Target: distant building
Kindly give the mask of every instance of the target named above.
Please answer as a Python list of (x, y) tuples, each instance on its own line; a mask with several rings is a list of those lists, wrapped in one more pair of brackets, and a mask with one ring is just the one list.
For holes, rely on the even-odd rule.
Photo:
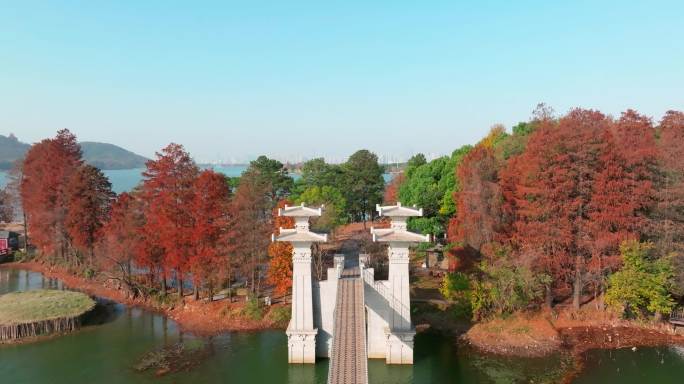
[(0, 231), (0, 258), (9, 254), (14, 251), (19, 250), (19, 234), (15, 232), (8, 231)]

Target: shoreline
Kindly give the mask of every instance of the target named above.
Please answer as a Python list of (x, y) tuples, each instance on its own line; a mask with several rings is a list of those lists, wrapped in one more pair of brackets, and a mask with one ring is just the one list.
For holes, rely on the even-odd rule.
[[(555, 353), (568, 353), (575, 357), (593, 349), (613, 349), (670, 345), (684, 345), (684, 335), (667, 332), (664, 325), (654, 326), (604, 316), (587, 321), (595, 312), (576, 318), (567, 311), (562, 310), (553, 316), (548, 310), (535, 314), (517, 314), (505, 319), (496, 319), (475, 324), (466, 331), (461, 327), (453, 332), (456, 341), (466, 343), (481, 352), (504, 356), (528, 358), (543, 357)], [(127, 298), (121, 290), (109, 286), (104, 282), (96, 279), (92, 280), (73, 275), (64, 269), (32, 261), (0, 264), (0, 268), (26, 270), (43, 274), (47, 278), (57, 279), (70, 289), (163, 315), (176, 322), (183, 331), (202, 336), (210, 336), (226, 332), (252, 332), (266, 330), (284, 329), (284, 325), (274, 323), (269, 316), (273, 309), (286, 306), (276, 304), (269, 308), (260, 321), (230, 313), (242, 309), (244, 302), (228, 302), (224, 300), (210, 302), (196, 301), (190, 296), (186, 296), (183, 302), (171, 307), (161, 307), (148, 300)], [(442, 333), (447, 330), (429, 325)]]
[(171, 307), (161, 307), (148, 300), (138, 298), (134, 299), (129, 298), (120, 290), (109, 286), (103, 281), (76, 276), (61, 268), (32, 261), (30, 262), (13, 262), (0, 264), (0, 268), (26, 270), (40, 273), (47, 278), (57, 279), (70, 289), (117, 302), (124, 305), (138, 308), (163, 315), (176, 322), (181, 330), (201, 336), (210, 336), (225, 332), (232, 332), (236, 331), (249, 332), (273, 329), (284, 329), (284, 327), (271, 320), (269, 315), (274, 309), (286, 306), (275, 304), (265, 311), (261, 320), (254, 320), (237, 314), (244, 305), (244, 302), (234, 302), (230, 303), (224, 300), (210, 302), (196, 301), (190, 296), (183, 297), (183, 301)]
[(648, 347), (671, 345), (684, 345), (684, 335), (673, 333), (666, 324), (653, 324), (619, 319), (609, 312), (582, 308), (579, 315), (573, 314), (571, 310), (562, 309), (556, 315), (547, 310), (534, 314), (517, 314), (505, 319), (496, 319), (476, 324), (458, 339), (481, 351), (498, 355), (518, 357), (543, 357), (555, 353), (568, 353), (574, 357), (581, 355), (590, 350), (597, 349), (614, 349)]

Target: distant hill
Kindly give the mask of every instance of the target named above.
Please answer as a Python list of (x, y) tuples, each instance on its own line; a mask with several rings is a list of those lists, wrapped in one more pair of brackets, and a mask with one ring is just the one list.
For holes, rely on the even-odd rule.
[(124, 169), (143, 168), (148, 159), (113, 144), (93, 142), (80, 142), (84, 160), (88, 163), (101, 169), (111, 170), (118, 169)]
[[(141, 168), (145, 166), (146, 158), (112, 144), (93, 142), (80, 142), (84, 160), (88, 163), (101, 169), (108, 170)], [(9, 136), (0, 135), (0, 170), (7, 170), (11, 168), (16, 160), (24, 156), (30, 147), (30, 145), (19, 141), (14, 135), (10, 134)]]
[(20, 158), (23, 157), (30, 147), (30, 145), (19, 141), (12, 133), (8, 136), (0, 135), (0, 170), (4, 170), (11, 169), (15, 161)]

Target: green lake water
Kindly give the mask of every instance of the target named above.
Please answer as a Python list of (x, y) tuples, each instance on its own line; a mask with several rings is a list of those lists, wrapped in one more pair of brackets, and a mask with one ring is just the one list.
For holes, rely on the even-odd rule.
[[(174, 373), (159, 378), (150, 373), (139, 373), (132, 368), (140, 356), (155, 348), (197, 338), (191, 334), (181, 333), (175, 323), (164, 316), (114, 303), (101, 306), (100, 312), (107, 314), (89, 322), (80, 331), (28, 344), (0, 345), (0, 383), (16, 384), (31, 383), (193, 383), (326, 383), (328, 360), (322, 359), (315, 365), (287, 365), (286, 335), (278, 330), (248, 333), (227, 333), (201, 340), (209, 346), (211, 354), (202, 364), (187, 372)], [(561, 356), (539, 359), (505, 358), (476, 353), (472, 350), (457, 346), (452, 338), (430, 333), (420, 333), (415, 338), (415, 366), (388, 366), (381, 360), (369, 360), (369, 383), (557, 383), (571, 362)], [(639, 350), (593, 351), (587, 355), (586, 369), (577, 379), (577, 383), (684, 383), (684, 358), (681, 350), (673, 348), (648, 348)], [(63, 288), (58, 281), (45, 279), (38, 273), (0, 268), (0, 293), (43, 288)]]
[[(103, 172), (109, 179), (112, 184), (112, 188), (114, 192), (118, 193), (130, 191), (142, 180), (142, 175), (143, 169), (126, 169), (122, 170), (104, 170)], [(227, 165), (225, 166), (212, 166), (213, 170), (230, 177), (239, 177), (247, 169), (247, 165)], [(0, 171), (0, 188), (4, 188), (8, 181), (7, 171)], [(392, 175), (387, 173), (383, 175), (386, 182), (390, 182)], [(291, 175), (294, 180), (298, 179), (301, 175), (292, 173)]]

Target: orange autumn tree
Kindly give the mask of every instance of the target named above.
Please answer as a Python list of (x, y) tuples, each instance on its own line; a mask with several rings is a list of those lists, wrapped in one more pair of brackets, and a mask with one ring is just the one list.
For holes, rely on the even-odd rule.
[(191, 231), (191, 237), (193, 245), (190, 249), (190, 256), (188, 262), (189, 268), (192, 273), (195, 299), (199, 299), (200, 289), (203, 285), (208, 293), (208, 299), (212, 301), (214, 289), (220, 285), (224, 270), (226, 270), (228, 261), (226, 252), (225, 235), (229, 230), (230, 220), (230, 189), (225, 176), (210, 170), (204, 170), (199, 175), (194, 184), (194, 194), (191, 204), (190, 214), (193, 221), (193, 227)]
[(82, 165), (81, 150), (74, 135), (65, 129), (59, 131), (54, 138), (44, 140), (32, 146), (26, 154), (23, 165), (23, 176), (20, 187), (20, 192), (23, 208), (30, 227), (33, 243), (43, 255), (62, 258), (61, 260), (71, 263), (69, 250), (70, 240), (65, 220), (69, 207), (66, 181), (70, 179), (72, 175)]
[(394, 177), (391, 181), (385, 188), (383, 199), (385, 203), (390, 204), (396, 204), (399, 200), (399, 190), (404, 182), (406, 181), (406, 175), (402, 172)]
[(136, 250), (144, 246), (139, 231), (143, 219), (139, 199), (134, 195), (123, 191), (112, 203), (109, 221), (102, 228), (99, 244), (99, 249), (97, 262), (107, 277), (121, 283), (127, 290), (126, 294), (135, 298), (142, 292), (135, 280), (133, 273), (133, 266), (135, 259)]
[[(269, 259), (268, 282), (274, 286), (274, 293), (277, 295), (286, 295), (292, 284), (292, 254), (293, 250), (292, 245), (288, 242), (272, 242), (269, 246), (268, 251)], [(281, 228), (294, 228), (294, 220), (290, 217), (284, 217), (278, 216), (278, 209), (282, 208), (291, 203), (285, 199), (279, 202), (273, 213), (274, 221), (273, 219), (275, 233)]]
[(192, 219), (191, 206), (195, 191), (195, 182), (200, 170), (190, 156), (181, 145), (171, 143), (156, 155), (156, 159), (148, 161), (143, 176), (141, 191), (141, 198), (145, 201), (144, 208), (145, 222), (142, 228), (146, 244), (146, 251), (141, 254), (153, 261), (144, 264), (155, 264), (161, 261), (161, 275), (162, 291), (166, 295), (166, 273), (175, 270), (179, 297), (183, 297), (183, 280), (188, 270), (188, 261), (193, 244), (191, 237), (193, 224)]
[(115, 196), (110, 182), (100, 169), (88, 164), (82, 164), (73, 173), (66, 187), (68, 209), (66, 214), (65, 221), (67, 230), (74, 247), (86, 258), (86, 262), (91, 268), (95, 260), (95, 244), (101, 235), (100, 231), (105, 224), (109, 220), (112, 203)]

